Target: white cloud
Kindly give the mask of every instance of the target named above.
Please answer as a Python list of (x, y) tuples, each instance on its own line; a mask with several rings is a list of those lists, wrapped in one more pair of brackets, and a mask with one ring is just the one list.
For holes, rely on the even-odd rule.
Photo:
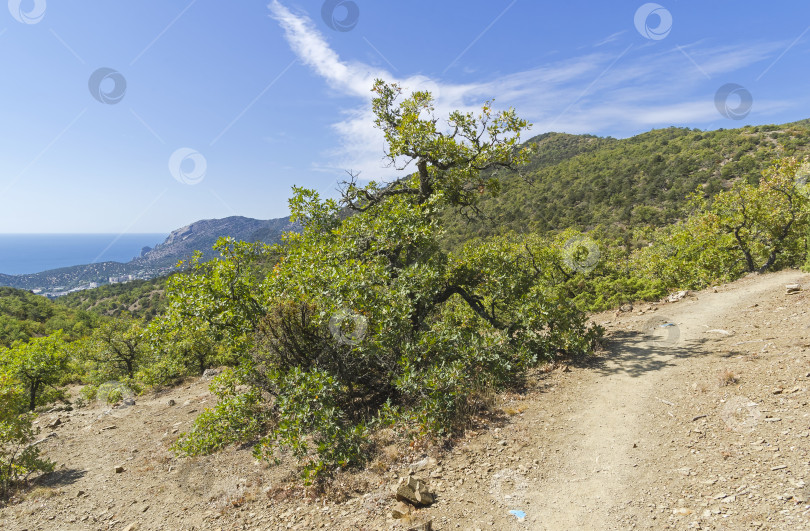
[(359, 63), (349, 63), (341, 61), (339, 56), (329, 46), (310, 18), (305, 15), (297, 15), (275, 0), (268, 6), (272, 16), (279, 24), (284, 31), (285, 37), (296, 55), (334, 88), (350, 94), (366, 98), (375, 78), (380, 77), (387, 77), (388, 73), (381, 70), (376, 71), (370, 66)]
[[(515, 107), (521, 115), (534, 123), (531, 135), (551, 130), (579, 133), (633, 133), (655, 127), (716, 122), (719, 116), (713, 104), (714, 85), (720, 87), (734, 71), (759, 63), (765, 68), (768, 61), (785, 43), (760, 43), (744, 45), (712, 47), (702, 42), (677, 47), (674, 42), (669, 46), (636, 45), (622, 51), (595, 51), (500, 77), (473, 83), (454, 84), (418, 75), (403, 78), (383, 69), (359, 62), (345, 61), (334, 51), (306, 14), (295, 14), (277, 0), (268, 5), (272, 16), (280, 25), (294, 53), (333, 89), (358, 100), (357, 106), (341, 111), (342, 119), (333, 125), (339, 139), (328, 164), (317, 166), (319, 170), (353, 169), (362, 173), (362, 178), (378, 180), (395, 175), (383, 162), (383, 135), (372, 126), (373, 118), (369, 103), (371, 86), (376, 78), (399, 83), (407, 90), (429, 89), (437, 99), (436, 112), (440, 117), (453, 110), (474, 111), (486, 100), (496, 98), (496, 107)], [(785, 102), (755, 102), (755, 109), (778, 108)], [(597, 46), (618, 40), (622, 31), (602, 40)]]

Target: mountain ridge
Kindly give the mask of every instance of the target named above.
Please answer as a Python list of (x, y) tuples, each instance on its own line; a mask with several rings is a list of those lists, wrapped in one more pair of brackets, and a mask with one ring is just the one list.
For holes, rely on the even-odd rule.
[(289, 217), (262, 220), (240, 216), (231, 216), (224, 218), (199, 220), (171, 232), (165, 240), (153, 248), (144, 247), (140, 255), (126, 263), (111, 261), (65, 267), (31, 274), (10, 275), (0, 274), (0, 286), (29, 290), (51, 296), (58, 296), (74, 291), (96, 287), (100, 285), (139, 279), (148, 279), (167, 274), (175, 270), (179, 261), (189, 259), (195, 251), (200, 251), (204, 261), (218, 256), (212, 245), (220, 238), (228, 236), (238, 240), (253, 241), (262, 241), (270, 244), (278, 242), (283, 232), (296, 230), (296, 225), (290, 222)]
[(623, 139), (551, 132), (535, 136), (526, 141), (533, 151), (528, 164), (518, 171), (498, 170), (501, 193), (482, 197), (474, 216), (469, 217), (457, 212), (444, 214), (445, 244), (452, 249), (472, 239), (510, 233), (547, 233), (572, 228), (586, 232), (600, 226), (613, 237), (624, 237), (628, 228), (639, 226), (664, 226), (683, 218), (687, 196), (699, 187), (707, 198), (727, 188), (737, 178), (756, 185), (761, 171), (774, 159), (785, 156), (810, 157), (810, 118), (780, 125), (747, 125), (732, 129), (701, 130), (678, 127), (656, 129)]

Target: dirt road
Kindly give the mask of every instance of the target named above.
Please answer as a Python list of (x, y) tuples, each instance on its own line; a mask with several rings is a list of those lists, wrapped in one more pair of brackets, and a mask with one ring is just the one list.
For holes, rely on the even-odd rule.
[[(719, 353), (712, 348), (717, 339), (728, 336), (722, 332), (706, 333), (710, 330), (727, 330), (728, 324), (740, 311), (774, 294), (783, 297), (785, 283), (798, 279), (796, 274), (763, 276), (720, 293), (703, 293), (674, 304), (664, 305), (648, 319), (632, 319), (629, 329), (646, 331), (647, 335), (615, 333), (610, 355), (571, 389), (560, 388), (562, 399), (560, 424), (566, 427), (557, 432), (552, 444), (560, 449), (555, 458), (559, 465), (527, 494), (527, 512), (537, 515), (537, 529), (626, 529), (634, 523), (663, 528), (664, 522), (649, 521), (642, 499), (658, 507), (663, 500), (654, 496), (647, 498), (656, 485), (678, 499), (683, 497), (667, 487), (663, 474), (669, 469), (680, 469), (685, 463), (678, 461), (677, 444), (674, 454), (665, 449), (674, 442), (691, 446), (691, 438), (682, 434), (691, 431), (691, 418), (709, 411), (710, 403), (679, 416), (669, 416), (690, 388), (688, 375), (702, 372), (707, 376), (714, 376), (713, 362)], [(702, 508), (684, 500), (675, 507), (665, 507), (664, 520), (672, 519), (684, 524), (672, 511), (702, 513)], [(723, 430), (728, 426), (715, 422), (715, 429)]]
[(551, 373), (530, 396), (506, 407), (522, 411), (502, 428), (483, 433), (467, 444), (444, 466), (466, 481), (445, 491), (449, 503), (436, 515), (444, 526), (468, 529), (810, 529), (808, 498), (804, 482), (810, 470), (808, 463), (810, 413), (807, 394), (810, 381), (810, 315), (805, 294), (786, 295), (785, 284), (810, 281), (808, 276), (796, 271), (750, 277), (727, 286), (690, 295), (677, 303), (637, 304), (634, 312), (595, 315), (594, 319), (609, 330), (608, 351), (585, 365)]

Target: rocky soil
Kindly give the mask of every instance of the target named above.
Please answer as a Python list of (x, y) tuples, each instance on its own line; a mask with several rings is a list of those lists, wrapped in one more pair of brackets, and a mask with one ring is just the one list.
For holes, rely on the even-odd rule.
[[(295, 470), (289, 462), (272, 466), (252, 460), (249, 448), (235, 448), (207, 458), (180, 459), (167, 448), (213, 400), (206, 377), (158, 395), (135, 397), (134, 404), (111, 408), (99, 404), (40, 416), (43, 450), (59, 467), (0, 513), (0, 530), (289, 529), (427, 529), (502, 529), (810, 529), (810, 396), (810, 275), (790, 271), (755, 277), (685, 296), (675, 302), (644, 303), (591, 317), (607, 329), (606, 350), (587, 360), (550, 366), (534, 374), (525, 393), (498, 396), (495, 407), (448, 450), (406, 447), (394, 441), (365, 472), (340, 475), (326, 496), (317, 497), (294, 485)], [(394, 498), (405, 483), (422, 490), (432, 503), (417, 509)], [(787, 295), (785, 285), (799, 282), (807, 288)]]

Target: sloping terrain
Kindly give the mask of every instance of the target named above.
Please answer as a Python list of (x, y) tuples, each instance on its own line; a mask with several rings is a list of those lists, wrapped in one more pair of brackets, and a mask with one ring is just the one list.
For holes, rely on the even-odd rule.
[[(17, 503), (0, 510), (1, 529), (128, 529), (405, 529), (430, 519), (434, 529), (801, 529), (810, 527), (807, 478), (810, 473), (810, 321), (808, 291), (786, 294), (785, 285), (799, 282), (810, 288), (810, 275), (789, 271), (752, 277), (689, 295), (676, 302), (644, 303), (629, 311), (606, 312), (592, 317), (607, 328), (606, 348), (599, 355), (536, 372), (523, 393), (499, 396), (492, 414), (481, 418), (450, 450), (406, 448), (392, 437), (385, 453), (366, 472), (339, 475), (326, 498), (313, 498), (290, 482), (295, 473), (289, 462), (271, 466), (253, 461), (249, 448), (234, 448), (217, 455), (195, 459), (176, 459), (167, 448), (203, 408), (214, 403), (204, 378), (158, 395), (135, 397), (135, 405), (112, 408), (98, 404), (68, 412), (41, 415), (43, 451), (61, 466)], [(403, 520), (392, 520), (393, 487), (410, 473), (426, 480), (438, 500)]]
[(570, 228), (588, 230), (601, 225), (608, 233), (617, 234), (624, 228), (644, 225), (661, 226), (682, 218), (687, 196), (699, 186), (706, 195), (714, 195), (738, 177), (753, 184), (759, 181), (761, 169), (778, 156), (804, 157), (810, 153), (810, 127), (806, 121), (781, 125), (748, 126), (737, 129), (706, 131), (674, 127), (654, 130), (625, 139), (603, 138), (587, 135), (548, 133), (534, 137), (527, 142), (533, 149), (529, 163), (518, 172), (498, 171), (502, 189), (498, 196), (483, 196), (479, 214), (471, 221), (461, 214), (450, 214), (445, 217), (447, 244), (452, 247), (463, 244), (472, 236), (482, 237), (509, 232), (526, 233), (555, 231)]
[(32, 337), (48, 335), (60, 330), (65, 331), (68, 338), (77, 339), (90, 332), (96, 323), (97, 319), (78, 308), (69, 308), (55, 304), (53, 301), (26, 291), (5, 287), (0, 287), (0, 348), (9, 346), (16, 341), (27, 341)]

